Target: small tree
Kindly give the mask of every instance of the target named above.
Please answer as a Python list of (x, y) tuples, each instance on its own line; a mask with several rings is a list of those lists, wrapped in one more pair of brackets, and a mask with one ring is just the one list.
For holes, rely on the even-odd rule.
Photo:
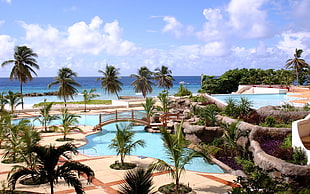
[[(152, 165), (152, 168), (160, 170), (167, 170), (173, 178), (175, 180), (174, 185), (175, 190), (170, 192), (174, 192), (178, 193), (181, 189), (181, 187), (188, 187), (186, 186), (185, 186), (180, 183), (180, 179), (182, 174), (185, 170), (185, 165), (189, 163), (191, 159), (195, 156), (199, 156), (201, 155), (191, 149), (187, 149), (187, 145), (188, 146), (190, 142), (186, 140), (183, 134), (182, 129), (182, 122), (176, 130), (175, 134), (170, 134), (165, 127), (161, 128), (162, 141), (163, 140), (164, 141), (166, 150), (170, 161), (173, 165), (171, 165), (168, 163), (164, 161), (159, 159), (155, 161)], [(168, 185), (164, 185), (163, 187), (167, 186), (168, 188)]]
[(170, 109), (171, 102), (169, 98), (169, 95), (167, 90), (163, 90), (160, 94), (159, 92), (158, 98), (160, 102), (161, 106), (157, 106), (156, 109), (160, 111), (163, 111), (164, 113), (168, 113)]
[(6, 97), (5, 96), (5, 92), (1, 92), (0, 95), (0, 111), (4, 111), (4, 108), (7, 103), (8, 105), (8, 101)]
[(149, 124), (150, 122), (150, 118), (153, 114), (153, 110), (155, 109), (154, 105), (155, 103), (154, 99), (150, 97), (147, 97), (144, 104), (143, 102), (142, 105), (147, 115), (147, 120)]
[(85, 88), (82, 93), (83, 94), (83, 98), (84, 104), (85, 105), (84, 108), (84, 112), (86, 112), (86, 104), (88, 103), (93, 99), (100, 96), (101, 95), (97, 94), (93, 93), (97, 91), (95, 90), (97, 89), (94, 88), (90, 89), (90, 91), (87, 91)]
[[(24, 178), (30, 175), (35, 178), (36, 178), (42, 182), (46, 180), (49, 182), (51, 190), (51, 194), (55, 193), (54, 192), (54, 184), (57, 184), (59, 179), (60, 178), (64, 179), (67, 184), (74, 187), (77, 194), (84, 194), (83, 188), (81, 182), (78, 178), (77, 174), (85, 173), (87, 177), (88, 182), (91, 182), (94, 175), (94, 171), (89, 167), (85, 165), (78, 162), (71, 161), (70, 153), (78, 154), (77, 148), (71, 144), (60, 145), (57, 149), (51, 145), (49, 147), (35, 146), (30, 150), (36, 155), (38, 164), (36, 168), (25, 168), (27, 167), (20, 168), (16, 171), (9, 177), (8, 184), (11, 189), (14, 191), (17, 180), (21, 178)], [(58, 166), (59, 160), (62, 155), (68, 160), (63, 164)]]
[(207, 107), (201, 108), (199, 110), (199, 114), (200, 118), (204, 121), (206, 126), (215, 126), (217, 122), (217, 120), (216, 116), (220, 110), (215, 104), (211, 104), (209, 105), (205, 106)]
[(20, 99), (21, 101), (20, 93), (15, 93), (11, 91), (8, 91), (8, 95), (6, 97), (11, 108), (11, 114), (13, 114), (16, 107), (21, 104), (21, 103)]
[(78, 118), (80, 118), (80, 116), (75, 114), (69, 114), (67, 109), (64, 109), (62, 114), (61, 117), (61, 127), (58, 127), (58, 131), (59, 129), (63, 134), (64, 135), (62, 140), (65, 141), (70, 140), (72, 139), (67, 139), (66, 137), (72, 130), (76, 129), (82, 132), (82, 131), (83, 130), (78, 127), (73, 125), (80, 123), (78, 122)]
[(56, 120), (60, 118), (59, 116), (55, 115), (50, 115), (51, 107), (52, 109), (53, 102), (46, 102), (46, 99), (44, 99), (44, 102), (42, 108), (40, 110), (41, 117), (34, 118), (36, 119), (34, 120), (38, 120), (44, 128), (45, 132), (49, 131), (48, 130), (48, 125), (54, 120)]
[(125, 167), (125, 162), (124, 164), (125, 157), (126, 155), (130, 155), (130, 152), (134, 149), (139, 146), (144, 147), (145, 143), (143, 140), (139, 140), (135, 141), (133, 139), (135, 133), (132, 131), (129, 130), (132, 128), (132, 124), (130, 124), (126, 126), (119, 127), (118, 123), (117, 125), (116, 123), (116, 128), (117, 130), (116, 135), (114, 139), (112, 139), (112, 143), (109, 146), (109, 148), (114, 149), (117, 153), (117, 155), (120, 155), (121, 159), (121, 163), (122, 167)]
[(125, 180), (125, 183), (121, 184), (120, 191), (121, 194), (152, 194), (157, 192), (152, 192), (153, 188), (153, 183), (152, 170), (150, 169), (144, 170), (146, 169), (140, 168), (136, 168), (132, 170), (126, 172), (124, 180)]

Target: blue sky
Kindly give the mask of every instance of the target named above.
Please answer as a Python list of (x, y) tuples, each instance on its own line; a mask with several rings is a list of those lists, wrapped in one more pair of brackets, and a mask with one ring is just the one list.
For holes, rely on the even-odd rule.
[[(168, 66), (172, 71), (173, 75), (220, 75), (229, 69), (244, 68), (279, 69), (283, 67), (287, 59), (292, 58), (296, 47), (304, 50), (302, 57), (310, 63), (310, 25), (308, 21), (310, 16), (310, 0), (191, 0), (115, 0), (111, 1), (101, 0), (26, 0), (0, 0), (0, 62), (13, 58), (14, 47), (18, 45), (25, 45), (31, 48), (39, 55), (38, 60), (41, 69), (37, 71), (39, 76), (55, 76), (60, 67), (69, 67), (81, 76), (100, 76), (98, 69), (104, 70), (106, 64), (113, 65), (120, 69), (121, 75), (129, 75), (136, 72), (142, 66), (147, 66), (151, 71), (162, 65)], [(0, 77), (8, 77), (12, 66), (1, 68)]]

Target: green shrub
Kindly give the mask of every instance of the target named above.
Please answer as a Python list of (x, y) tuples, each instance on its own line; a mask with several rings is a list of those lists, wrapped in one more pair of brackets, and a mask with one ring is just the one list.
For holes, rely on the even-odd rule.
[(306, 165), (307, 163), (307, 158), (304, 150), (299, 147), (295, 147), (294, 151), (293, 152), (293, 159), (292, 163), (299, 165)]
[(183, 84), (180, 84), (179, 89), (178, 87), (178, 92), (173, 96), (179, 96), (179, 97), (183, 96), (187, 96), (192, 95), (192, 92), (188, 90), (188, 88), (183, 86)]
[(292, 146), (292, 134), (288, 134), (285, 138), (282, 144), (281, 145), (282, 148), (291, 148)]

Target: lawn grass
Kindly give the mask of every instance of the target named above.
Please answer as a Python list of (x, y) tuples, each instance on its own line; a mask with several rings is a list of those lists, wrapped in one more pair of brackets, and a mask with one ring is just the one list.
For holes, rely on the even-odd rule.
[[(88, 104), (103, 104), (107, 105), (112, 104), (112, 100), (92, 100), (87, 103)], [(67, 104), (84, 104), (84, 101), (75, 101), (73, 102), (67, 102)], [(41, 102), (37, 104), (34, 104), (34, 107), (43, 106), (44, 104), (44, 102)], [(64, 102), (53, 102), (53, 104), (64, 104)]]

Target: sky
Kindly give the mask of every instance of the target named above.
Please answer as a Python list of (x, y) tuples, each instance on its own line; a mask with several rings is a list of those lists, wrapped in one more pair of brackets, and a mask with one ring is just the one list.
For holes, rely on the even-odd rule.
[[(77, 73), (79, 77), (90, 76), (102, 76), (97, 70), (104, 70), (107, 64), (112, 65), (119, 69), (121, 75), (126, 76), (137, 73), (138, 69), (143, 66), (147, 66), (152, 71), (163, 65), (167, 66), (174, 76), (211, 75), (220, 75), (230, 69), (243, 68), (280, 69), (284, 67), (286, 60), (294, 57), (295, 48), (304, 49), (301, 57), (310, 63), (310, 4), (310, 0), (165, 0), (39, 0), (0, 0), (0, 62), (13, 59), (14, 50), (16, 46), (27, 46), (37, 53), (40, 70), (35, 70), (39, 77), (55, 77), (59, 68), (68, 67)], [(8, 65), (0, 68), (0, 77), (9, 77), (13, 65)]]

